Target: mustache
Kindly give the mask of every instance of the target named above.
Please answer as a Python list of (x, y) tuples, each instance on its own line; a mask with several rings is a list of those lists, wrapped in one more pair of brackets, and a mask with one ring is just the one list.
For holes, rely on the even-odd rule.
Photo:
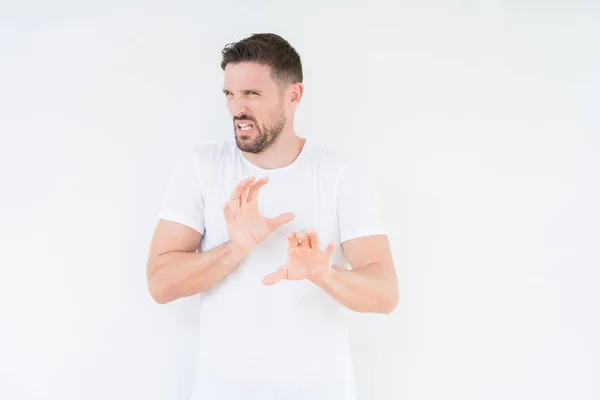
[(253, 122), (257, 122), (252, 118), (248, 117), (244, 115), (238, 117), (234, 117), (234, 122), (238, 120), (249, 120)]

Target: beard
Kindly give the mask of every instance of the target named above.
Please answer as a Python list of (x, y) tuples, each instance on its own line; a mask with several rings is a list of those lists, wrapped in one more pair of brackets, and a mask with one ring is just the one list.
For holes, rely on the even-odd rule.
[[(234, 133), (237, 145), (240, 150), (249, 153), (258, 154), (269, 148), (279, 137), (285, 125), (286, 120), (281, 109), (280, 113), (276, 119), (269, 125), (261, 125), (243, 115), (234, 119)], [(241, 120), (245, 119), (253, 121), (255, 132), (254, 137), (246, 139), (240, 138), (236, 124), (236, 120)]]

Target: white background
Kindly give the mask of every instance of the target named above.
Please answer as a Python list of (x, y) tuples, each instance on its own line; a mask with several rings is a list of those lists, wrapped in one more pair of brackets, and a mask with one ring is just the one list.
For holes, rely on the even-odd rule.
[(438, 1), (194, 2), (190, 1), (34, 2), (0, 1), (0, 208), (0, 399), (105, 399), (186, 400), (193, 385), (197, 300), (190, 298), (162, 306), (151, 301), (145, 283), (145, 262), (164, 184), (178, 157), (191, 146), (234, 135), (221, 88), (220, 52), (224, 45), (257, 32), (275, 32), (289, 40), (303, 58), (306, 92), (295, 121), (298, 134), (355, 152), (380, 173), (377, 182), (400, 281), (400, 305), (392, 315), (355, 314), (351, 338), (361, 400), (600, 399), (600, 290), (600, 153), (599, 92), (600, 6), (585, 1)]

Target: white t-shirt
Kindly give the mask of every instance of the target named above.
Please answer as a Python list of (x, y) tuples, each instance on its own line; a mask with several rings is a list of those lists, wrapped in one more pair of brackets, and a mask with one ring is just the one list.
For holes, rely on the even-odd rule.
[(294, 212), (295, 220), (281, 227), (262, 243), (221, 282), (201, 294), (198, 366), (197, 378), (192, 400), (352, 400), (356, 399), (354, 371), (349, 349), (346, 318), (349, 311), (323, 290), (309, 281), (283, 281), (271, 286), (262, 285), (261, 279), (287, 261), (287, 233), (315, 227), (323, 250), (331, 240), (336, 246), (332, 263), (339, 267), (350, 268), (342, 252), (341, 243), (353, 238), (384, 233), (374, 185), (361, 160), (349, 158), (307, 140), (300, 154), (292, 164), (282, 168), (267, 170), (250, 163), (241, 153), (234, 139), (198, 146), (183, 158), (174, 170), (158, 217), (186, 225), (203, 234), (200, 251), (206, 251), (229, 240), (222, 209), (235, 186), (244, 178), (253, 175), (258, 179), (268, 174), (270, 180), (259, 192), (259, 209), (266, 217), (274, 217), (285, 212)]

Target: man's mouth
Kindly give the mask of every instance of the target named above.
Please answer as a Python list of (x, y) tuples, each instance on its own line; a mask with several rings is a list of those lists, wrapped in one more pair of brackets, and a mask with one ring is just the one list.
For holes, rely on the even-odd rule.
[(236, 121), (236, 126), (239, 130), (243, 132), (247, 132), (251, 131), (254, 126), (254, 125), (252, 122), (248, 121)]

